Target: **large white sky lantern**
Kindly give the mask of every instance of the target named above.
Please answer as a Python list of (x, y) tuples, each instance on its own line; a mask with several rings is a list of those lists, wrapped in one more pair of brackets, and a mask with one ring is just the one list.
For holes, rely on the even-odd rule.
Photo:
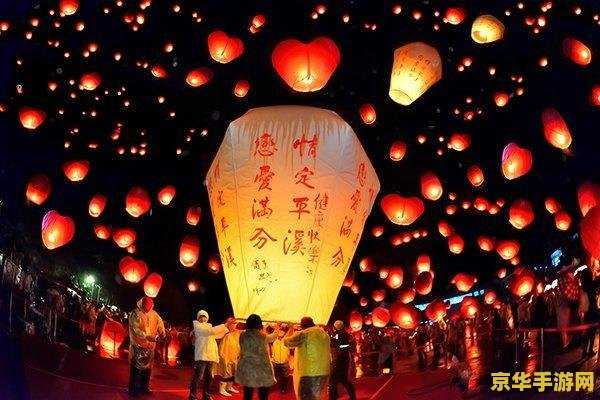
[(361, 236), (365, 221), (371, 210), (380, 187), (376, 173), (352, 128), (334, 112), (317, 108), (298, 106), (274, 106), (251, 110), (230, 124), (206, 178), (206, 183), (224, 272), (235, 315), (239, 319), (256, 312), (266, 321), (297, 321), (304, 315), (312, 316), (317, 324), (327, 323)]

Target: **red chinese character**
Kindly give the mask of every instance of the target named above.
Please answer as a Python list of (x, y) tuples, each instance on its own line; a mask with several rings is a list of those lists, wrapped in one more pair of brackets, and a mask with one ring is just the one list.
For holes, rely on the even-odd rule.
[(314, 185), (313, 187), (308, 181), (314, 174), (314, 172), (309, 169), (309, 168), (305, 166), (304, 168), (295, 174), (296, 181), (295, 184), (301, 184), (311, 189), (314, 189)]
[(296, 209), (294, 210), (289, 210), (290, 213), (297, 213), (298, 215), (298, 220), (302, 216), (300, 215), (305, 213), (307, 214), (311, 213), (306, 209), (307, 207), (308, 197), (297, 197), (292, 199), (295, 204)]
[(258, 249), (262, 249), (268, 241), (269, 240), (273, 241), (274, 242), (278, 240), (276, 239), (270, 235), (262, 228), (255, 228), (254, 235), (250, 238), (250, 242), (256, 240), (256, 243), (253, 244), (253, 247), (257, 247)]
[[(294, 239), (293, 248), (291, 243), (288, 244), (288, 239), (286, 235), (283, 244), (283, 251), (286, 256), (291, 248), (292, 252), (292, 255), (299, 253), (304, 256), (305, 245), (303, 244), (304, 232), (303, 230), (294, 230)], [(288, 233), (292, 233), (289, 230)]]
[(359, 190), (357, 189), (352, 195), (351, 197), (352, 203), (350, 208), (356, 213), (361, 200), (361, 194)]
[(227, 222), (225, 217), (222, 217), (221, 220), (221, 231), (226, 237), (226, 228), (230, 227), (229, 226), (229, 224)]
[(258, 191), (265, 189), (272, 190), (271, 186), (270, 188), (271, 181), (275, 174), (271, 170), (269, 165), (263, 165), (259, 167), (259, 171), (256, 175), (254, 179), (254, 183), (259, 183)]
[(342, 251), (341, 247), (339, 247), (336, 253), (335, 252), (332, 256), (331, 266), (336, 267), (337, 267), (344, 262), (343, 252)]
[(310, 140), (307, 139), (304, 132), (301, 137), (294, 140), (293, 144), (293, 148), (299, 150), (299, 154), (301, 159), (303, 158), (304, 154), (305, 146), (307, 145), (309, 146), (308, 151), (308, 157), (316, 158), (317, 147), (318, 143), (318, 138), (314, 133), (312, 139)]
[(226, 251), (226, 256), (221, 258), (225, 259), (227, 266), (227, 267), (236, 266), (237, 266), (237, 262), (236, 264), (235, 259), (232, 254), (231, 246), (227, 246)]
[(323, 194), (319, 193), (315, 198), (314, 200), (315, 206), (315, 211), (324, 211), (327, 209), (328, 203), (328, 197), (327, 193), (323, 193)]
[(358, 169), (357, 174), (357, 178), (361, 186), (364, 186), (366, 178), (366, 167), (364, 163), (360, 163)]
[(312, 229), (311, 228), (308, 232), (308, 235), (311, 245), (313, 242), (320, 241), (319, 235), (319, 231)]
[(258, 154), (261, 156), (266, 157), (271, 156), (277, 151), (276, 144), (271, 135), (267, 132), (265, 132), (255, 140), (255, 148), (254, 155)]
[(342, 236), (349, 237), (349, 236), (351, 232), (351, 228), (353, 221), (354, 220), (345, 216), (340, 228), (340, 232), (339, 235)]
[(225, 201), (223, 199), (223, 190), (218, 190), (218, 194), (217, 199), (219, 205), (221, 206), (225, 205)]
[[(254, 219), (258, 218), (265, 217), (269, 218), (273, 211), (268, 205), (270, 200), (268, 196), (266, 196), (262, 199), (258, 200), (254, 199), (252, 207), (252, 218)], [(258, 202), (258, 207), (256, 206)]]

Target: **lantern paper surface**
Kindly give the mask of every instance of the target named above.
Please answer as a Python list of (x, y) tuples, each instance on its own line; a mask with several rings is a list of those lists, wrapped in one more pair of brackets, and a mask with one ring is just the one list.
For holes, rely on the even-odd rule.
[(268, 321), (298, 321), (302, 316), (309, 315), (319, 324), (327, 323), (362, 233), (365, 221), (371, 210), (380, 186), (377, 176), (366, 154), (351, 127), (334, 112), (310, 107), (290, 106), (277, 106), (254, 109), (231, 123), (206, 178), (206, 183), (224, 272), (235, 316), (242, 319), (255, 312)]

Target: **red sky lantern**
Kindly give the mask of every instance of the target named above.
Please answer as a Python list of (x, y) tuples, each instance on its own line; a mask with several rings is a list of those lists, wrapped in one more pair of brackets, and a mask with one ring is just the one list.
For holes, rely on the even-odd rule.
[(101, 194), (95, 194), (90, 200), (88, 208), (88, 212), (90, 216), (96, 218), (100, 216), (104, 210), (107, 202), (107, 197)]
[(438, 200), (442, 196), (443, 192), (443, 188), (441, 182), (437, 176), (432, 172), (425, 172), (421, 177), (421, 190), (422, 196), (426, 199), (433, 201)]
[(410, 287), (411, 288), (405, 288), (401, 290), (398, 294), (398, 298), (403, 304), (407, 304), (413, 301), (416, 295), (416, 292), (414, 288)]
[(158, 199), (161, 204), (167, 206), (169, 205), (175, 196), (176, 192), (176, 190), (175, 186), (171, 185), (167, 185), (159, 191), (158, 195)]
[(361, 307), (365, 307), (369, 304), (369, 300), (366, 297), (362, 296), (359, 301), (359, 303)]
[(496, 246), (496, 250), (500, 257), (505, 260), (509, 260), (516, 256), (519, 252), (520, 248), (520, 243), (515, 240), (499, 240)]
[(420, 317), (419, 311), (414, 307), (400, 302), (396, 302), (392, 305), (391, 312), (391, 317), (394, 323), (398, 326), (403, 329), (409, 330), (413, 330), (417, 325), (419, 323)]
[(431, 269), (431, 261), (429, 255), (425, 254), (421, 254), (417, 257), (416, 264), (416, 269), (417, 273), (419, 273), (425, 271), (430, 271)]
[(383, 301), (384, 299), (385, 301), (386, 294), (385, 290), (381, 289), (377, 289), (372, 292), (371, 296), (374, 301), (378, 303)]
[(488, 200), (482, 197), (478, 197), (474, 200), (473, 204), (474, 208), (479, 211), (482, 212), (486, 210), (488, 208), (489, 204)]
[(554, 214), (555, 213), (561, 209), (560, 203), (554, 198), (552, 197), (548, 197), (547, 199), (546, 197), (544, 204), (546, 209), (550, 214)]
[(452, 234), (448, 239), (447, 241), (449, 250), (452, 254), (461, 254), (464, 248), (464, 241), (462, 237), (460, 235), (456, 234)]
[(572, 220), (570, 215), (565, 210), (561, 210), (554, 214), (554, 216), (555, 224), (556, 228), (562, 231), (565, 231), (569, 229), (571, 225)]
[(375, 264), (374, 260), (370, 257), (366, 257), (362, 258), (359, 262), (359, 268), (361, 272), (373, 272), (375, 269)]
[(79, 7), (79, 0), (60, 0), (59, 6), (60, 14), (60, 15), (64, 16), (68, 16), (72, 15), (76, 13)]
[(557, 148), (563, 150), (567, 149), (572, 144), (572, 138), (568, 126), (558, 111), (552, 108), (548, 108), (543, 111), (541, 118), (543, 126), (545, 139), (548, 143)]
[(578, 203), (582, 216), (586, 216), (590, 209), (600, 204), (600, 185), (590, 182), (585, 182), (579, 186), (577, 192)]
[(102, 79), (100, 74), (96, 72), (92, 72), (90, 73), (85, 73), (81, 75), (80, 80), (80, 84), (81, 88), (88, 91), (92, 91), (96, 89), (101, 83)]
[(361, 330), (362, 329), (363, 321), (362, 315), (358, 311), (354, 310), (350, 312), (349, 319), (349, 324), (350, 328), (353, 332), (357, 332)]
[(235, 84), (233, 92), (236, 97), (241, 98), (245, 97), (248, 93), (250, 89), (250, 83), (246, 80), (238, 80)]
[(129, 256), (124, 256), (119, 263), (119, 270), (121, 274), (126, 281), (134, 284), (139, 282), (145, 277), (148, 272), (148, 268), (146, 263), (141, 260), (137, 260)]
[(390, 319), (390, 312), (384, 307), (381, 306), (374, 309), (371, 315), (372, 319), (373, 326), (380, 328), (384, 327), (389, 323)]
[(387, 286), (392, 289), (397, 289), (401, 287), (403, 282), (403, 277), (404, 277), (402, 268), (398, 266), (397, 266), (390, 268), (386, 281)]
[(402, 141), (396, 141), (390, 146), (389, 156), (392, 161), (401, 161), (404, 157), (406, 153), (407, 147), (406, 143)]
[(126, 248), (134, 243), (136, 239), (137, 235), (134, 229), (128, 228), (116, 228), (113, 233), (113, 240), (117, 245), (118, 247), (122, 248)]
[(448, 7), (445, 12), (444, 17), (444, 21), (452, 25), (459, 25), (466, 17), (466, 12), (464, 8), (460, 7)]
[(384, 196), (380, 201), (380, 205), (384, 213), (392, 223), (405, 226), (409, 225), (416, 221), (422, 214), (425, 208), (423, 202), (417, 197), (403, 197), (397, 194), (393, 193)]
[(510, 99), (510, 97), (507, 93), (503, 92), (496, 92), (494, 95), (494, 101), (497, 107), (503, 107), (507, 105)]
[(359, 111), (360, 116), (364, 124), (370, 125), (373, 124), (376, 120), (376, 113), (375, 109), (373, 105), (369, 103), (365, 103), (360, 106)]
[(573, 38), (567, 38), (563, 40), (563, 52), (565, 56), (578, 65), (585, 66), (591, 63), (592, 55), (590, 48), (586, 46), (583, 42)]
[(353, 283), (351, 287), (350, 288), (352, 292), (352, 293), (357, 294), (361, 293), (360, 292), (360, 285), (357, 283)]
[(471, 290), (474, 285), (477, 281), (477, 278), (471, 274), (465, 273), (460, 272), (455, 275), (451, 281), (451, 283), (455, 285), (458, 291), (463, 292), (467, 292)]
[(452, 226), (446, 221), (441, 219), (438, 223), (438, 230), (441, 235), (446, 238), (447, 238), (453, 234), (454, 230)]
[(89, 171), (90, 165), (89, 161), (85, 160), (72, 160), (64, 163), (62, 167), (65, 177), (72, 182), (79, 182), (85, 179)]
[(95, 224), (94, 227), (94, 232), (97, 237), (98, 238), (102, 240), (107, 240), (110, 238), (111, 234), (111, 230), (108, 226), (101, 224)]
[(534, 219), (534, 213), (533, 208), (530, 202), (524, 199), (518, 199), (513, 202), (510, 207), (509, 212), (509, 221), (511, 225), (517, 229), (524, 229), (532, 223)]
[(590, 101), (591, 105), (596, 106), (600, 106), (600, 85), (595, 85), (591, 88), (590, 95)]
[(516, 296), (521, 297), (526, 295), (530, 293), (533, 289), (535, 285), (535, 278), (534, 274), (530, 271), (526, 269), (522, 269), (520, 273), (515, 273), (510, 284), (510, 289), (512, 293)]
[(381, 237), (383, 234), (385, 230), (384, 226), (380, 225), (377, 225), (372, 228), (371, 232), (374, 238), (375, 237)]
[(176, 365), (178, 356), (181, 350), (181, 344), (177, 336), (172, 336), (167, 347), (167, 361), (168, 365), (172, 367)]
[(143, 188), (138, 186), (133, 186), (128, 192), (125, 199), (125, 209), (128, 214), (135, 218), (137, 218), (145, 214), (150, 210), (151, 206), (151, 202), (150, 197), (147, 191)]
[(340, 62), (341, 53), (335, 43), (331, 39), (324, 37), (320, 37), (307, 44), (294, 39), (285, 40), (279, 43), (273, 51), (271, 58), (273, 66), (279, 76), (294, 90), (300, 92), (311, 92), (319, 90), (325, 86)]
[(217, 30), (212, 32), (207, 39), (209, 52), (212, 58), (216, 61), (223, 64), (230, 62), (242, 55), (244, 51), (244, 44), (242, 40), (238, 38), (228, 36), (225, 32)]
[(195, 226), (200, 222), (201, 216), (201, 207), (199, 206), (192, 206), (190, 207), (189, 207), (186, 213), (186, 221), (189, 225), (194, 226)]
[(127, 331), (121, 323), (110, 319), (106, 319), (103, 324), (102, 327), (99, 340), (100, 348), (100, 356), (107, 358), (119, 358), (119, 349), (125, 340), (127, 335)]
[(198, 238), (194, 236), (190, 235), (186, 235), (183, 239), (179, 251), (179, 259), (181, 264), (186, 267), (191, 267), (195, 265), (199, 257), (200, 251), (200, 244)]
[(166, 78), (168, 74), (164, 67), (163, 67), (160, 65), (155, 65), (151, 67), (151, 74), (156, 78), (161, 79)]
[(477, 187), (481, 186), (485, 179), (483, 171), (480, 167), (476, 165), (471, 165), (467, 170), (467, 178), (472, 186)]
[(485, 291), (484, 298), (484, 303), (488, 305), (492, 305), (496, 300), (497, 299), (497, 295), (495, 291), (489, 289)]
[(37, 205), (41, 205), (47, 200), (50, 195), (52, 188), (51, 183), (49, 179), (46, 175), (42, 174), (36, 174), (30, 178), (27, 184), (26, 189), (26, 196), (27, 200)]
[(149, 297), (155, 298), (158, 294), (161, 288), (163, 281), (162, 276), (157, 273), (150, 273), (146, 278), (144, 282), (144, 293)]
[(342, 286), (350, 288), (353, 285), (354, 281), (355, 275), (354, 271), (349, 271), (345, 277), (343, 282), (342, 285)]
[(384, 266), (380, 268), (378, 272), (379, 278), (380, 279), (386, 279), (389, 273), (389, 268), (386, 266)]
[(186, 77), (186, 83), (190, 86), (196, 88), (201, 86), (209, 82), (213, 77), (213, 72), (209, 68), (205, 67), (199, 67), (201, 68), (194, 69), (189, 72)]
[(488, 252), (493, 251), (495, 245), (495, 241), (494, 238), (488, 236), (482, 235), (481, 235), (477, 238), (478, 246), (479, 246), (481, 250)]
[(470, 147), (471, 143), (471, 138), (469, 134), (465, 133), (454, 133), (450, 136), (449, 143), (449, 148), (460, 152), (465, 150)]
[(460, 312), (463, 317), (469, 319), (475, 317), (479, 311), (479, 304), (476, 298), (469, 296), (465, 296), (461, 302), (460, 308)]
[(446, 314), (448, 307), (442, 300), (436, 299), (427, 305), (425, 312), (426, 317), (431, 321), (436, 322), (442, 321)]
[(250, 24), (249, 31), (254, 34), (260, 31), (266, 22), (266, 17), (262, 14), (256, 14), (252, 19)]
[(222, 270), (222, 265), (220, 259), (216, 256), (211, 256), (208, 260), (207, 266), (210, 273), (217, 274)]
[(504, 267), (500, 267), (502, 268), (498, 268), (496, 272), (496, 276), (500, 279), (501, 279), (505, 278), (507, 274), (507, 269)]
[(75, 232), (75, 224), (73, 219), (67, 216), (63, 216), (56, 211), (50, 210), (43, 217), (41, 229), (42, 242), (47, 249), (52, 250), (62, 246), (68, 243), (73, 239)]
[(509, 180), (518, 178), (528, 173), (532, 167), (533, 159), (531, 152), (529, 150), (520, 147), (516, 144), (511, 142), (504, 149), (502, 153), (502, 172), (505, 178)]
[(192, 293), (193, 293), (199, 290), (200, 284), (196, 281), (192, 280), (188, 282), (187, 287), (189, 292)]
[(19, 119), (21, 124), (25, 129), (32, 130), (36, 129), (45, 121), (46, 117), (46, 112), (36, 108), (24, 106), (19, 109)]
[(421, 295), (426, 295), (430, 293), (432, 289), (433, 285), (433, 275), (431, 271), (425, 271), (418, 273), (414, 283), (414, 287), (416, 292)]

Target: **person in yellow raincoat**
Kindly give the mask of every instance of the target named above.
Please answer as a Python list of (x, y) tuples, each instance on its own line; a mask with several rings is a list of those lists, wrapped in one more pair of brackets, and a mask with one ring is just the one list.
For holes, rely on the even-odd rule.
[(149, 386), (156, 342), (161, 337), (165, 337), (165, 330), (163, 321), (157, 312), (153, 310), (153, 300), (149, 297), (144, 297), (137, 302), (137, 306), (129, 315), (129, 335), (130, 341), (129, 356), (130, 366), (129, 389), (129, 394), (133, 396), (150, 393)]
[(221, 377), (219, 392), (222, 396), (230, 397), (232, 393), (238, 393), (240, 392), (233, 387), (236, 368), (240, 354), (240, 345), (239, 340), (241, 331), (237, 329), (237, 321), (233, 318), (228, 318), (225, 324), (229, 332), (222, 338), (219, 344), (219, 362), (216, 368), (215, 374)]
[[(284, 338), (288, 330), (282, 327), (278, 332), (277, 337), (271, 345), (271, 361), (273, 365), (275, 377), (278, 384), (280, 393), (285, 394), (288, 388), (290, 375), (290, 370), (291, 352), (289, 348), (284, 345)], [(292, 333), (292, 329), (289, 329), (289, 333)]]
[(300, 323), (301, 330), (295, 334), (284, 339), (284, 345), (290, 348), (295, 348), (294, 363), (294, 380), (296, 396), (297, 400), (322, 400), (328, 383), (331, 361), (330, 337), (321, 327), (315, 326), (311, 317), (303, 317)]

